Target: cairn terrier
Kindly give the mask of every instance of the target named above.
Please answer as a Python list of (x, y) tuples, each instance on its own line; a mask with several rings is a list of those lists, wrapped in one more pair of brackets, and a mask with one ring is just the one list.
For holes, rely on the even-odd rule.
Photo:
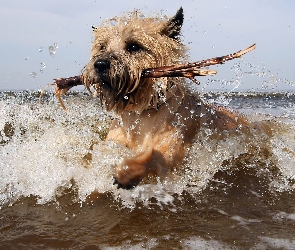
[(181, 167), (184, 157), (196, 134), (202, 129), (210, 129), (216, 133), (237, 128), (248, 123), (240, 116), (224, 108), (213, 106), (205, 103), (195, 94), (191, 93), (186, 86), (184, 78), (180, 77), (146, 78), (142, 77), (143, 69), (186, 63), (188, 58), (185, 46), (181, 42), (180, 36), (184, 17), (182, 8), (171, 18), (156, 17), (147, 19), (137, 12), (131, 13), (105, 21), (100, 27), (93, 27), (94, 33), (94, 40), (92, 48), (90, 61), (83, 70), (83, 81), (86, 86), (93, 86), (108, 111), (113, 111), (116, 116), (110, 128), (107, 139), (125, 145), (134, 152), (134, 156), (123, 160), (114, 166), (114, 174), (115, 182), (119, 188), (131, 189), (147, 176), (152, 175), (163, 177), (167, 176), (173, 169)]

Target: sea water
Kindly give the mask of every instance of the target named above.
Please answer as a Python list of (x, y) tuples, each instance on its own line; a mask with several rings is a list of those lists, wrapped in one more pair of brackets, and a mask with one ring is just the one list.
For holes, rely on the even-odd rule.
[(274, 93), (258, 92), (203, 93), (202, 98), (207, 102), (219, 105), (224, 105), (239, 112), (249, 120), (253, 126), (247, 129), (221, 133), (217, 136), (210, 131), (200, 131), (186, 155), (182, 169), (163, 180), (154, 179), (150, 182), (142, 183), (132, 190), (117, 189), (113, 182), (113, 164), (132, 154), (130, 150), (113, 142), (104, 141), (113, 116), (102, 109), (99, 101), (83, 92), (72, 92), (63, 98), (69, 112), (64, 111), (53, 94), (49, 93), (44, 96), (42, 104), (38, 100), (40, 92), (36, 91), (8, 92), (0, 92), (0, 249), (38, 249), (42, 248), (97, 249), (281, 249), (295, 249), (295, 132), (295, 93), (291, 92)]

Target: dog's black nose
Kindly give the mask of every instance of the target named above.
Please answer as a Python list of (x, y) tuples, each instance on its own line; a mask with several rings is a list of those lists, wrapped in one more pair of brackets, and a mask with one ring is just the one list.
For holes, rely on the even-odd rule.
[(94, 67), (98, 73), (104, 73), (108, 70), (110, 69), (110, 61), (103, 59), (99, 59), (94, 62)]

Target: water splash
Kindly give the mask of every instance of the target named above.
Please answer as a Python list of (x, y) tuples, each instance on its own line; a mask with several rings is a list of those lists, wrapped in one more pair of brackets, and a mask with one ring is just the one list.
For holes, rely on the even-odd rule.
[[(256, 169), (258, 176), (270, 176), (269, 186), (275, 190), (281, 191), (291, 189), (295, 171), (294, 160), (295, 156), (294, 139), (292, 135), (295, 126), (289, 119), (287, 123), (277, 118), (274, 122), (266, 121), (264, 126), (270, 126), (272, 133), (272, 137), (252, 129), (246, 131), (238, 130), (231, 133), (225, 132), (217, 136), (211, 131), (202, 131), (196, 138), (185, 159), (184, 167), (162, 181), (158, 179), (153, 180), (149, 183), (142, 184), (132, 190), (117, 189), (113, 184), (113, 165), (124, 157), (133, 155), (128, 149), (113, 142), (104, 142), (111, 118), (101, 110), (99, 103), (83, 93), (70, 95), (64, 99), (71, 113), (66, 114), (60, 107), (54, 95), (45, 95), (44, 105), (38, 103), (38, 93), (22, 92), (2, 95), (0, 100), (0, 151), (1, 155), (0, 164), (1, 169), (0, 178), (0, 204), (12, 203), (21, 197), (33, 196), (38, 198), (38, 203), (56, 202), (62, 196), (67, 188), (75, 190), (77, 202), (84, 202), (93, 192), (108, 193), (121, 202), (123, 206), (133, 208), (139, 202), (145, 206), (153, 204), (159, 206), (172, 204), (185, 192), (195, 196), (203, 190), (219, 171), (226, 171), (230, 174), (237, 164), (241, 164), (251, 169)], [(269, 173), (274, 163), (280, 170), (281, 176), (273, 176)], [(250, 116), (253, 123), (261, 121), (261, 116)], [(264, 154), (265, 150), (271, 152), (268, 156)], [(219, 101), (223, 102), (225, 96), (221, 96)]]
[(271, 71), (266, 69), (265, 65), (259, 65), (257, 66), (252, 64), (248, 62), (244, 59), (242, 58), (241, 60), (234, 64), (232, 68), (230, 68), (234, 71), (235, 75), (234, 80), (220, 79), (214, 79), (208, 80), (207, 85), (211, 85), (211, 83), (219, 83), (223, 86), (227, 87), (231, 86), (231, 91), (236, 91), (243, 84), (243, 80), (245, 76), (255, 76), (259, 78), (263, 78), (260, 88), (264, 90), (270, 89), (273, 91), (277, 88), (279, 83), (283, 83), (290, 86), (295, 86), (295, 82), (287, 79), (276, 77)]

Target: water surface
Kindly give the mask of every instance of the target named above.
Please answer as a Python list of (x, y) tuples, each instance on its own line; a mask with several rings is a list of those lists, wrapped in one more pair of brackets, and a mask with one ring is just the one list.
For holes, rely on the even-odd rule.
[[(42, 248), (101, 249), (261, 249), (295, 249), (295, 194), (294, 190), (295, 172), (295, 93), (204, 93), (203, 98), (208, 102), (226, 105), (242, 113), (256, 126), (248, 129), (232, 131), (217, 136), (207, 131), (202, 131), (196, 138), (186, 157), (183, 169), (173, 174), (163, 181), (155, 179), (148, 180), (132, 190), (117, 189), (113, 184), (111, 165), (132, 152), (121, 146), (104, 141), (112, 116), (101, 109), (99, 101), (85, 93), (73, 92), (63, 99), (70, 112), (66, 114), (52, 94), (46, 94), (43, 105), (38, 102), (39, 92), (1, 92), (0, 97), (0, 192), (0, 246), (4, 249), (38, 249)], [(261, 132), (261, 126), (268, 129)]]

